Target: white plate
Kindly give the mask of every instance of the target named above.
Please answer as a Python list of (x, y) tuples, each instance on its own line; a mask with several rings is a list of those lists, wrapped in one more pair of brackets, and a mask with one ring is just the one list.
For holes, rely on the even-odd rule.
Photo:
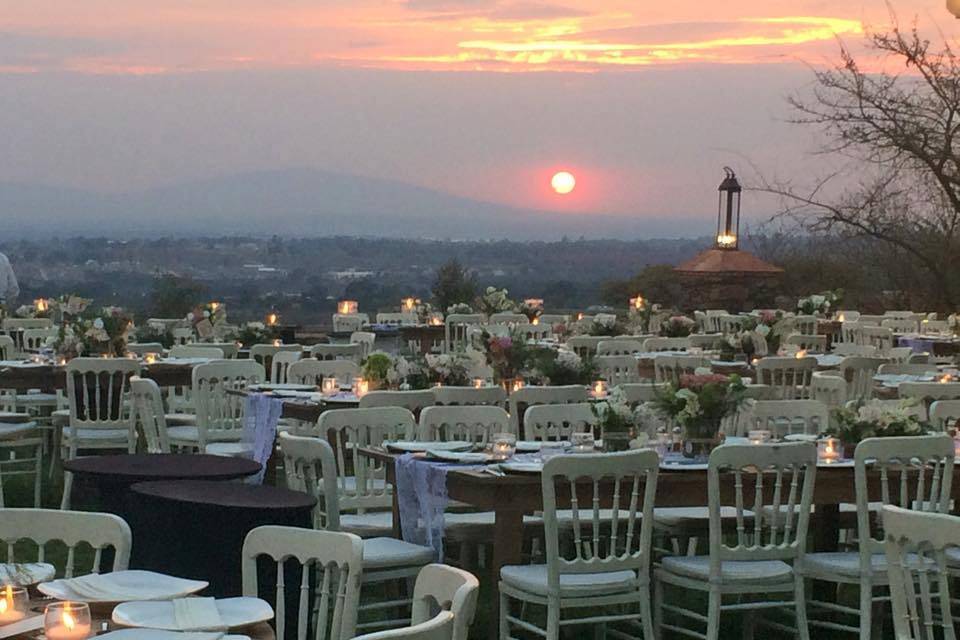
[(317, 389), (317, 385), (287, 383), (281, 384), (261, 384), (251, 385), (248, 389), (256, 391), (308, 391), (315, 392)]
[(792, 442), (815, 442), (819, 439), (817, 435), (813, 434), (788, 434), (783, 437), (783, 441)]
[(517, 441), (516, 446), (516, 450), (519, 452), (538, 452), (544, 449), (562, 450), (570, 446), (570, 441), (552, 441), (548, 442), (538, 441)]
[(663, 469), (674, 471), (700, 471), (707, 470), (709, 463), (671, 461), (662, 462), (660, 466)]
[(416, 453), (430, 450), (437, 451), (457, 451), (464, 452), (472, 450), (474, 446), (473, 443), (463, 441), (433, 442), (398, 441), (385, 443), (387, 448), (392, 451)]
[[(110, 603), (134, 600), (168, 600), (193, 594), (207, 587), (209, 582), (184, 579), (144, 570), (128, 570), (104, 574), (92, 578), (96, 583), (96, 588), (92, 590), (76, 584), (76, 579), (62, 579), (40, 584), (37, 589), (45, 595), (61, 600), (99, 603)], [(81, 576), (79, 580), (91, 579), (92, 576)]]
[(241, 635), (225, 635), (221, 636), (219, 632), (183, 632), (153, 629), (124, 629), (97, 636), (97, 640), (250, 640), (249, 636)]
[(51, 580), (55, 577), (56, 571), (53, 565), (45, 563), (0, 563), (0, 585), (11, 584), (17, 586), (29, 586)]
[[(112, 618), (114, 623), (130, 627), (140, 627), (153, 629), (180, 630), (174, 611), (174, 603), (169, 601), (158, 602), (126, 602), (114, 608)], [(222, 621), (229, 629), (243, 627), (273, 619), (274, 613), (270, 605), (262, 599), (251, 597), (237, 597), (216, 600), (216, 605)]]
[(507, 462), (499, 464), (499, 466), (502, 471), (506, 473), (519, 473), (523, 474), (540, 473), (543, 471), (543, 464), (538, 462)]
[(446, 462), (450, 462), (464, 464), (484, 464), (490, 462), (493, 458), (491, 454), (480, 452), (475, 453), (469, 452), (448, 451), (429, 449), (425, 452), (427, 458)]

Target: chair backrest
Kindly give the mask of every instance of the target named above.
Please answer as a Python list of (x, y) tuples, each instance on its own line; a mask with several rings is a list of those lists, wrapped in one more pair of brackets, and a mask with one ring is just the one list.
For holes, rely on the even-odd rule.
[(886, 360), (882, 358), (873, 358), (850, 356), (843, 359), (837, 368), (848, 385), (847, 400), (869, 399), (873, 397), (875, 384), (874, 379), (881, 365), (886, 364)]
[(934, 429), (945, 431), (948, 427), (960, 426), (956, 424), (960, 416), (960, 400), (939, 400), (932, 403), (929, 408), (929, 420)]
[(775, 438), (781, 438), (785, 435), (798, 433), (814, 435), (825, 432), (829, 426), (829, 409), (824, 403), (817, 400), (777, 400), (773, 401), (755, 401), (750, 412), (749, 429), (763, 429), (770, 430)]
[(522, 313), (510, 312), (501, 312), (497, 313), (494, 313), (489, 316), (488, 324), (519, 324), (528, 323), (529, 321), (528, 317)]
[(682, 355), (657, 355), (653, 360), (654, 364), (654, 376), (655, 382), (660, 383), (670, 382), (677, 383), (681, 375), (695, 374), (696, 369), (710, 366), (710, 362), (708, 358), (698, 355), (692, 356)]
[(23, 330), (22, 335), (22, 347), (24, 350), (37, 351), (46, 346), (48, 340), (56, 338), (58, 334), (59, 330), (53, 327), (48, 328), (28, 329)]
[(449, 314), (445, 319), (444, 328), (445, 326), (444, 352), (452, 352), (466, 347), (468, 343), (470, 327), (483, 324), (485, 322), (485, 318), (483, 314)]
[(298, 344), (255, 344), (250, 347), (249, 354), (250, 359), (262, 365), (267, 373), (272, 372), (272, 360), (279, 352), (296, 352), (302, 355), (303, 347)]
[(639, 366), (639, 361), (632, 355), (624, 356), (596, 356), (595, 361), (600, 377), (607, 381), (610, 386), (615, 386), (626, 383), (637, 383), (641, 381)]
[(66, 368), (68, 397), (70, 410), (70, 428), (75, 429), (129, 429), (132, 433), (134, 425), (128, 401), (129, 383), (131, 377), (140, 374), (140, 365), (136, 360), (124, 358), (75, 358), (67, 364)]
[(359, 408), (396, 407), (402, 407), (407, 409), (417, 417), (423, 409), (436, 405), (433, 390), (418, 390), (416, 391), (371, 391), (360, 398)]
[(221, 349), (223, 353), (223, 358), (228, 359), (233, 359), (238, 358), (240, 347), (237, 342), (205, 342), (202, 346)]
[(653, 383), (633, 383), (619, 385), (619, 389), (623, 395), (625, 401), (632, 406), (654, 400), (658, 392), (663, 390), (664, 385)]
[(810, 395), (812, 399), (822, 402), (831, 409), (842, 407), (847, 403), (847, 394), (848, 386), (845, 378), (841, 377), (838, 372), (813, 372), (811, 380)]
[(594, 432), (599, 438), (598, 428), (599, 418), (594, 414), (591, 403), (572, 403), (568, 404), (534, 405), (525, 410), (523, 421), (523, 439), (537, 441), (556, 441), (569, 440), (572, 433), (581, 432)]
[(862, 345), (851, 342), (846, 342), (839, 344), (834, 344), (832, 352), (836, 355), (845, 356), (876, 357), (880, 351), (875, 346), (869, 345)]
[[(729, 561), (774, 560), (795, 560), (804, 554), (817, 462), (817, 451), (813, 443), (795, 443), (751, 445), (723, 445), (712, 451), (708, 464), (708, 497), (711, 580), (720, 580), (722, 562)], [(724, 536), (723, 518), (731, 507), (734, 511), (736, 535)]]
[(53, 321), (49, 318), (3, 318), (1, 327), (5, 331), (20, 331), (30, 329), (40, 329), (53, 327)]
[(160, 343), (127, 343), (127, 351), (141, 357), (149, 353), (158, 354), (162, 354), (164, 351), (164, 346)]
[(225, 356), (221, 348), (202, 344), (192, 344), (188, 345), (174, 345), (169, 351), (170, 358), (193, 358), (224, 359)]
[(711, 333), (709, 334), (695, 334), (688, 336), (689, 346), (692, 348), (699, 348), (705, 350), (713, 350), (717, 348), (717, 344), (723, 340), (723, 335), (718, 333)]
[(470, 387), (458, 386), (440, 386), (432, 389), (436, 404), (440, 406), (477, 406), (482, 405), (504, 407), (507, 396), (505, 390), (499, 386)]
[(943, 333), (949, 331), (949, 325), (948, 321), (942, 320), (932, 320), (926, 319), (921, 322), (920, 327), (920, 333), (925, 334)]
[(551, 326), (540, 322), (536, 324), (525, 321), (511, 326), (511, 334), (518, 336), (527, 342), (535, 342), (549, 339), (553, 334)]
[(627, 339), (607, 339), (599, 342), (595, 353), (599, 356), (607, 356), (630, 355), (641, 352), (645, 349), (643, 343), (637, 340)]
[(494, 406), (432, 406), (424, 409), (419, 416), (418, 439), (422, 441), (448, 441), (463, 440), (483, 444), (491, 442), (493, 434), (510, 432), (511, 426), (510, 417), (504, 409)]
[(336, 460), (332, 446), (322, 437), (292, 435), (287, 432), (279, 432), (278, 441), (282, 455), (287, 489), (306, 493), (317, 501), (313, 510), (314, 528), (323, 530), (340, 531), (339, 485)]
[(411, 440), (415, 438), (416, 424), (411, 412), (401, 407), (385, 407), (381, 408), (343, 409), (324, 411), (318, 420), (315, 435), (337, 445), (334, 450), (341, 510), (361, 510), (390, 507), (392, 503), (383, 466), (375, 460), (360, 454), (361, 447), (380, 446), (386, 441)]
[(704, 331), (714, 333), (722, 333), (720, 323), (721, 318), (731, 315), (726, 310), (718, 309), (708, 309), (702, 315)]
[(802, 334), (796, 333), (788, 336), (784, 339), (783, 344), (788, 345), (795, 346), (801, 349), (814, 353), (822, 353), (826, 351), (827, 345), (827, 339), (825, 335)]
[(356, 331), (360, 331), (369, 320), (367, 314), (334, 314), (332, 322), (332, 328), (334, 333), (350, 333)]
[(798, 315), (790, 319), (789, 322), (795, 332), (806, 335), (817, 335), (818, 319), (816, 316)]
[(567, 339), (566, 346), (582, 358), (586, 358), (596, 356), (599, 343), (610, 339), (602, 336), (596, 336), (580, 335), (578, 336), (573, 336)]
[(363, 354), (364, 347), (361, 344), (351, 343), (349, 344), (318, 344), (311, 347), (310, 356), (319, 360), (343, 360), (352, 361), (360, 364)]
[[(260, 597), (258, 562), (263, 556), (274, 560), (277, 583), (274, 607), (277, 638), (286, 638), (286, 606), (283, 577), (288, 560), (296, 560), (301, 566), (300, 594), (298, 611), (297, 640), (346, 640), (355, 636), (356, 623), (362, 573), (363, 547), (361, 539), (354, 534), (270, 525), (255, 528), (246, 535), (242, 552), (243, 596)], [(312, 603), (308, 596), (313, 577), (315, 581), (315, 597)], [(309, 635), (311, 626), (315, 626), (313, 634)], [(316, 610), (320, 613), (315, 617), (311, 614)]]
[(412, 608), (411, 625), (425, 624), (437, 611), (447, 611), (453, 614), (454, 627), (451, 640), (468, 640), (468, 632), (475, 616), (479, 594), (479, 581), (473, 574), (447, 565), (439, 564), (431, 564), (422, 568), (417, 577), (414, 589)]
[(192, 328), (184, 327), (174, 327), (171, 331), (175, 345), (183, 345), (195, 342), (194, 330)]
[(167, 431), (167, 426), (160, 386), (153, 380), (135, 376), (130, 379), (130, 395), (136, 422), (140, 424), (146, 440), (147, 453), (170, 453), (170, 448)]
[(566, 314), (542, 314), (540, 317), (540, 323), (552, 327), (559, 324), (567, 325), (570, 321), (570, 316)]
[[(561, 576), (567, 574), (602, 573), (630, 570), (645, 576), (649, 570), (653, 519), (653, 508), (660, 460), (654, 450), (635, 450), (621, 453), (554, 456), (545, 462), (542, 475), (543, 514), (548, 597), (559, 597)], [(570, 519), (561, 524), (558, 518), (558, 511), (569, 511)], [(572, 534), (573, 544), (563, 545), (562, 538)]]
[(456, 617), (451, 611), (441, 611), (434, 617), (424, 622), (408, 627), (386, 630), (358, 636), (355, 640), (451, 640), (456, 637), (457, 622)]
[(960, 399), (960, 383), (956, 382), (941, 383), (939, 382), (904, 382), (899, 385), (898, 389), (899, 397), (903, 399), (913, 398), (920, 399), (928, 403), (932, 401), (941, 400), (951, 400)]
[[(953, 440), (945, 434), (927, 436), (868, 438), (857, 445), (854, 455), (858, 535), (861, 571), (868, 576), (872, 571), (871, 558), (874, 554), (883, 553), (883, 538), (881, 527), (872, 527), (876, 522), (872, 516), (871, 502), (926, 512), (947, 513), (950, 505), (955, 452)], [(879, 491), (868, 485), (868, 471), (875, 478), (874, 482), (879, 484)]]
[(747, 319), (743, 316), (726, 314), (717, 318), (717, 322), (719, 325), (720, 332), (727, 335), (741, 332)]
[(918, 512), (885, 505), (881, 511), (886, 539), (884, 545), (888, 567), (887, 571), (896, 640), (931, 640), (935, 638), (955, 640), (950, 584), (953, 571), (948, 567), (947, 551), (957, 552), (960, 541), (960, 518), (938, 513)]
[(772, 387), (775, 399), (803, 399), (808, 398), (813, 373), (817, 367), (817, 360), (812, 357), (797, 358), (785, 357), (771, 357), (761, 359), (756, 367), (757, 377), (757, 382)]
[(287, 382), (298, 384), (310, 384), (320, 386), (323, 379), (332, 377), (337, 379), (342, 387), (352, 384), (353, 379), (359, 376), (361, 371), (360, 366), (352, 360), (318, 360), (314, 358), (305, 358), (290, 364), (287, 370)]
[(667, 337), (655, 337), (647, 339), (644, 343), (643, 351), (648, 352), (675, 351), (687, 351), (690, 347), (690, 337), (684, 337), (671, 338)]
[(10, 360), (14, 359), (16, 352), (16, 345), (12, 337), (5, 335), (0, 335), (0, 360)]
[(513, 392), (509, 398), (509, 409), (512, 433), (519, 434), (525, 412), (530, 406), (545, 404), (563, 404), (588, 402), (589, 392), (588, 387), (581, 385), (566, 385), (564, 386), (527, 386)]
[(860, 312), (856, 310), (850, 310), (845, 309), (841, 310), (836, 310), (835, 315), (838, 321), (843, 322), (854, 322), (858, 321), (861, 316)]
[(858, 344), (873, 346), (877, 348), (879, 354), (884, 354), (894, 346), (893, 339), (893, 331), (886, 327), (862, 326), (856, 332)]
[(297, 351), (283, 351), (276, 354), (272, 357), (270, 378), (270, 382), (277, 384), (283, 384), (288, 382), (289, 370), (290, 366), (301, 359), (303, 353), (301, 349)]
[(890, 363), (907, 363), (914, 355), (912, 347), (906, 346), (908, 347), (895, 347), (888, 349), (884, 355)]
[(230, 392), (242, 391), (248, 386), (266, 382), (264, 366), (252, 360), (220, 360), (195, 366), (192, 373), (192, 393), (195, 404), (201, 451), (210, 442), (239, 439), (243, 432), (244, 425), (243, 414), (245, 395)]
[[(113, 514), (43, 509), (22, 509), (8, 508), (0, 511), (0, 539), (6, 547), (6, 563), (16, 563), (15, 549), (21, 548), (19, 542), (28, 541), (37, 547), (36, 555), (30, 550), (23, 562), (31, 562), (35, 556), (37, 562), (63, 561), (63, 566), (57, 566), (57, 574), (67, 578), (88, 573), (100, 573), (103, 549), (112, 549), (114, 554), (111, 571), (125, 570), (128, 566), (131, 546), (131, 530), (123, 519)], [(84, 552), (87, 546), (93, 549), (92, 566), (88, 569), (77, 569), (76, 564), (80, 547), (80, 558), (90, 556)], [(66, 546), (67, 551), (64, 562), (64, 555), (52, 552), (47, 556), (46, 545), (51, 542), (59, 542)]]
[(361, 360), (365, 359), (373, 350), (376, 339), (376, 333), (364, 331), (358, 331), (351, 333), (349, 341), (352, 344), (357, 344), (361, 346)]
[(938, 367), (933, 364), (917, 364), (895, 363), (887, 363), (881, 365), (878, 370), (878, 374), (891, 375), (933, 375), (938, 373)]
[(404, 326), (412, 326), (419, 324), (419, 317), (417, 313), (387, 312), (380, 312), (376, 314), (376, 324), (381, 325)]
[(881, 327), (887, 328), (896, 333), (915, 333), (919, 331), (919, 325), (918, 321), (912, 318), (902, 318), (892, 317), (881, 321)]

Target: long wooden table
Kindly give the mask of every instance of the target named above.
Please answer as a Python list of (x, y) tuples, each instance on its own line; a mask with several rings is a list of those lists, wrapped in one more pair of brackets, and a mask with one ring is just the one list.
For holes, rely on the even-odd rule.
[[(10, 389), (21, 391), (36, 389), (50, 393), (66, 388), (66, 370), (62, 365), (43, 365), (19, 366), (0, 366), (0, 389)], [(189, 387), (192, 383), (192, 374), (193, 364), (177, 364), (158, 362), (151, 364), (142, 364), (141, 376), (155, 380), (160, 387), (182, 386)]]
[[(451, 500), (471, 505), (483, 511), (493, 511), (495, 515), (492, 543), (493, 552), (492, 577), (495, 585), (502, 566), (522, 563), (523, 516), (543, 509), (541, 478), (540, 474), (510, 474), (499, 476), (475, 470), (450, 468), (447, 474), (447, 493)], [(811, 526), (813, 549), (820, 551), (836, 551), (841, 527), (840, 504), (856, 502), (853, 465), (833, 466), (821, 465), (817, 471), (813, 501), (815, 506), (816, 526)], [(666, 470), (659, 473), (656, 497), (656, 507), (696, 507), (708, 504), (707, 474), (705, 470)], [(395, 463), (400, 454), (391, 453), (379, 447), (361, 449), (361, 454), (384, 464), (388, 484), (393, 484), (393, 524), (396, 537), (401, 537), (395, 468)], [(870, 500), (879, 500), (881, 492), (878, 473), (868, 475)], [(960, 465), (956, 465), (952, 490), (954, 503), (960, 504)], [(720, 500), (732, 505), (734, 499), (732, 483), (723, 483)], [(744, 495), (753, 495), (752, 480), (744, 476)], [(581, 504), (589, 504), (593, 493), (584, 495)], [(610, 500), (612, 496), (612, 489), (600, 499)], [(768, 483), (765, 489), (772, 492), (772, 483)]]

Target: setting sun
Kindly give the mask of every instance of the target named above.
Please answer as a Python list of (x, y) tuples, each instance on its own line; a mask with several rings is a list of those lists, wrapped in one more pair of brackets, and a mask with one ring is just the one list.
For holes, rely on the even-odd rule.
[(563, 195), (571, 193), (574, 189), (576, 185), (576, 179), (571, 173), (564, 171), (555, 174), (551, 180), (551, 186), (557, 194)]

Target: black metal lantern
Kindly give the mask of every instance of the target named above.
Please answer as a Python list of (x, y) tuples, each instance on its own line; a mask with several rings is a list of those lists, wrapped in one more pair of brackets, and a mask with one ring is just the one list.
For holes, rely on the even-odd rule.
[(731, 250), (736, 250), (738, 246), (740, 211), (740, 203), (742, 188), (733, 170), (724, 166), (725, 178), (718, 188), (719, 194), (716, 245), (718, 249)]

